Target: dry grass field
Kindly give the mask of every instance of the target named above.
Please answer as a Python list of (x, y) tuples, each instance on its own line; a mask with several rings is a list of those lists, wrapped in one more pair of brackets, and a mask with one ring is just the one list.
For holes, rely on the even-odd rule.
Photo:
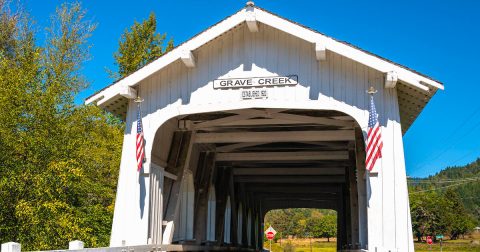
[[(310, 247), (310, 239), (293, 239), (291, 240), (282, 240), (281, 245), (279, 239), (276, 243), (272, 243), (272, 251), (275, 252), (289, 251), (302, 252), (333, 252), (337, 251), (335, 239), (333, 239), (329, 242), (325, 239), (312, 239), (311, 242), (312, 246)], [(447, 240), (443, 242), (443, 252), (480, 252), (480, 234), (466, 236), (465, 239), (451, 240)], [(440, 251), (440, 244), (438, 243), (432, 244), (431, 246), (425, 243), (419, 243), (415, 242), (415, 252), (425, 252)], [(268, 249), (270, 244), (266, 241), (264, 248)]]

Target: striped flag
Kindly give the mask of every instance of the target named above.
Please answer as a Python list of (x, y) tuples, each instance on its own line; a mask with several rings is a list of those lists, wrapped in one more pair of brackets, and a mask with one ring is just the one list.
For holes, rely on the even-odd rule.
[(141, 117), (140, 104), (138, 104), (137, 109), (137, 124), (136, 145), (136, 153), (137, 167), (137, 171), (140, 171), (143, 165), (144, 158), (145, 154), (144, 151), (144, 137), (143, 130), (142, 121)]
[(366, 162), (366, 166), (367, 170), (372, 171), (378, 158), (381, 158), (382, 156), (381, 152), (383, 145), (380, 126), (378, 120), (378, 114), (377, 114), (374, 102), (373, 95), (371, 95), (369, 114), (368, 131), (367, 139)]

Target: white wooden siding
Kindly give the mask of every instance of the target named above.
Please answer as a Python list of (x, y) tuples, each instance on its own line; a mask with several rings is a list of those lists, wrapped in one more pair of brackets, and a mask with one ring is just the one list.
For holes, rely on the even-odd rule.
[[(142, 113), (144, 117), (147, 163), (147, 167), (151, 157), (151, 152), (163, 158), (162, 153), (168, 153), (169, 138), (162, 139), (162, 134), (158, 134), (154, 146), (153, 144), (158, 128), (170, 119), (185, 114), (255, 107), (265, 107), (336, 110), (344, 112), (356, 119), (362, 129), (366, 130), (368, 115), (368, 96), (365, 91), (372, 85), (378, 90), (375, 99), (385, 144), (381, 170), (377, 176), (370, 177), (368, 183), (372, 193), (369, 200), (368, 219), (368, 239), (369, 247), (382, 249), (388, 245), (401, 251), (413, 251), (411, 237), (407, 233), (410, 225), (401, 127), (396, 89), (384, 89), (384, 74), (378, 71), (327, 50), (326, 60), (317, 62), (313, 44), (270, 27), (259, 23), (259, 32), (253, 33), (249, 32), (245, 24), (239, 25), (223, 35), (205, 44), (193, 52), (196, 59), (196, 67), (188, 68), (179, 60), (144, 80), (139, 84), (139, 94), (146, 100), (142, 105)], [(129, 202), (137, 202), (139, 189), (130, 190), (132, 185), (137, 185), (139, 179), (134, 170), (134, 138), (136, 106), (129, 104), (126, 130), (113, 228), (111, 245), (117, 244), (130, 233), (136, 232), (131, 240), (137, 244), (143, 244), (142, 235), (146, 234), (148, 225), (144, 219), (134, 220), (127, 224), (119, 224), (120, 220), (138, 212), (138, 206), (129, 206)], [(239, 90), (213, 90), (213, 80), (222, 78), (274, 76), (297, 74), (299, 82), (298, 86), (268, 87), (269, 96), (268, 100), (241, 101)], [(122, 227), (134, 226), (136, 231), (125, 231)], [(123, 206), (129, 210), (120, 210)]]

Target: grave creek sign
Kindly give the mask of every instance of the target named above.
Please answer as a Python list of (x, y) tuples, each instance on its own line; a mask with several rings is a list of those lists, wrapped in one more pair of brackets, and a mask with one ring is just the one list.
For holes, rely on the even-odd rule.
[(288, 76), (261, 77), (238, 78), (224, 79), (218, 79), (213, 81), (213, 89), (225, 89), (238, 88), (261, 87), (284, 86), (294, 86), (298, 84), (298, 75), (290, 75)]

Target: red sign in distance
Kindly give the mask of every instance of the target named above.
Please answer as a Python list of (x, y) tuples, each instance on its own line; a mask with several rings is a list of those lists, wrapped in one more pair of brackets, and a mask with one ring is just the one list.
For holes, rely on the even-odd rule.
[(433, 241), (431, 236), (427, 236), (427, 238), (426, 239), (428, 244), (430, 245), (434, 242)]
[(274, 236), (274, 233), (270, 231), (271, 232), (267, 232), (266, 235), (267, 239), (269, 240), (273, 240)]

